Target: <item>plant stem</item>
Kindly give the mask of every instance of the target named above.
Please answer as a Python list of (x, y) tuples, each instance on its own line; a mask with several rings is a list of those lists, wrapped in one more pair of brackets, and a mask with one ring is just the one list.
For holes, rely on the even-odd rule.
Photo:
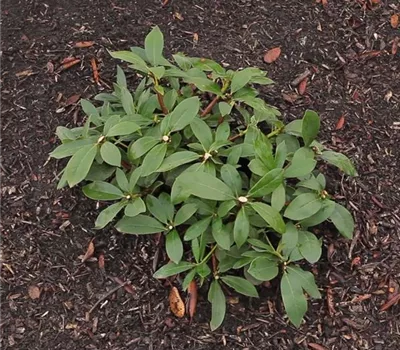
[(200, 265), (206, 262), (212, 255), (216, 249), (217, 247), (217, 245), (214, 245), (210, 251), (206, 256), (206, 257), (203, 258), (201, 262), (196, 265)]
[(165, 104), (163, 99), (163, 95), (161, 95), (156, 89), (157, 98), (163, 113), (164, 115), (165, 113), (165, 115), (169, 113), (169, 112)]
[(272, 138), (272, 137), (277, 135), (281, 133), (283, 130), (283, 128), (281, 127), (279, 128), (278, 128), (271, 132), (267, 135), (267, 138)]
[[(201, 117), (205, 117), (207, 115), (211, 113), (212, 109), (220, 99), (222, 97), (220, 96), (216, 96), (203, 111), (200, 115)], [(224, 94), (230, 85), (228, 81), (224, 81), (223, 86), (221, 90), (221, 94)]]
[(112, 140), (116, 142), (117, 145), (121, 145), (123, 147), (127, 149), (130, 147), (124, 144), (119, 140), (115, 139), (117, 138), (112, 138)]
[(269, 244), (273, 250), (272, 254), (277, 256), (278, 257), (283, 261), (284, 259), (284, 257), (278, 252), (277, 251), (272, 244), (268, 236), (266, 234), (265, 236)]

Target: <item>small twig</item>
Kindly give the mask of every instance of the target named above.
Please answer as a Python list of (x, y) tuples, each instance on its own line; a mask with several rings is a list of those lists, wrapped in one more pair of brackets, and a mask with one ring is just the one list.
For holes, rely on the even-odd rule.
[(293, 86), (296, 86), (302, 81), (310, 75), (311, 75), (311, 71), (308, 69), (307, 69), (295, 79), (291, 82), (292, 87)]
[(163, 113), (164, 115), (165, 113), (165, 115), (169, 113), (169, 112), (165, 104), (163, 99), (163, 95), (162, 95), (157, 91), (156, 90), (157, 96), (157, 98)]
[(235, 135), (228, 139), (229, 141), (233, 141), (237, 139), (238, 138), (242, 137), (243, 135), (244, 134), (240, 133), (236, 135)]
[(120, 284), (114, 288), (112, 289), (108, 292), (96, 302), (93, 306), (89, 311), (88, 313), (91, 314), (94, 310), (99, 304), (110, 296), (121, 288), (125, 286), (128, 283), (126, 282), (122, 282), (124, 283)]

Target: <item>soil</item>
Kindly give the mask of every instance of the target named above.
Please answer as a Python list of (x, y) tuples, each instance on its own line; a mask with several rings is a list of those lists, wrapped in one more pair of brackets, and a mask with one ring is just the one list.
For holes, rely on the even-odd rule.
[[(3, 349), (315, 349), (400, 349), (400, 307), (397, 303), (400, 279), (400, 147), (400, 61), (395, 49), (400, 33), (390, 25), (390, 17), (400, 11), (397, 0), (328, 0), (326, 5), (313, 0), (168, 1), (164, 7), (159, 0), (78, 0), (62, 1), (4, 0), (2, 6), (2, 96), (2, 160), (1, 164), (2, 186), (1, 345)], [(355, 215), (357, 227), (353, 241), (342, 240), (335, 232), (321, 228), (324, 241), (324, 259), (312, 267), (323, 293), (323, 299), (309, 302), (309, 312), (299, 330), (291, 326), (284, 314), (275, 283), (261, 288), (261, 299), (256, 301), (241, 297), (238, 304), (232, 298), (223, 327), (211, 333), (207, 323), (210, 312), (205, 292), (201, 291), (197, 314), (191, 325), (187, 319), (176, 319), (168, 309), (168, 287), (151, 277), (156, 249), (152, 238), (124, 236), (111, 229), (94, 232), (93, 223), (98, 211), (93, 201), (86, 200), (79, 189), (57, 191), (55, 178), (64, 165), (48, 159), (48, 154), (56, 145), (55, 130), (58, 125), (71, 126), (81, 123), (84, 117), (78, 106), (66, 100), (75, 94), (88, 99), (114, 82), (116, 63), (106, 51), (141, 45), (147, 32), (156, 24), (164, 31), (167, 55), (180, 50), (192, 56), (210, 57), (236, 68), (254, 65), (267, 70), (276, 84), (262, 90), (266, 100), (280, 109), (286, 121), (301, 117), (307, 108), (318, 110), (322, 119), (322, 138), (331, 148), (345, 153), (355, 161), (360, 176), (351, 180), (328, 168), (332, 192)], [(307, 69), (311, 71), (304, 95), (290, 83)], [(53, 72), (67, 56), (80, 57), (80, 64), (58, 73)], [(266, 50), (280, 46), (282, 55), (272, 64), (263, 63)], [(96, 85), (92, 79), (91, 58), (97, 59), (102, 85)], [(81, 258), (93, 237), (96, 250), (93, 258), (82, 264)], [(77, 41), (93, 40), (96, 44), (88, 48), (74, 48)], [(114, 292), (109, 292), (125, 281), (132, 283)], [(336, 131), (336, 124), (343, 115), (344, 127)], [(97, 262), (105, 256), (104, 270)], [(165, 259), (160, 253), (159, 264)]]

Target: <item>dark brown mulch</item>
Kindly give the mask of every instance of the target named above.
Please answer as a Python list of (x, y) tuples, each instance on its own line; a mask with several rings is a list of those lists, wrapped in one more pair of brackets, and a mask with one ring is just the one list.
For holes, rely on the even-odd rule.
[[(192, 349), (353, 349), (394, 349), (400, 347), (400, 307), (396, 304), (381, 312), (382, 305), (398, 293), (400, 276), (400, 186), (399, 157), (400, 66), (399, 53), (392, 55), (393, 40), (400, 35), (390, 24), (390, 16), (400, 11), (397, 0), (382, 0), (372, 10), (368, 0), (329, 0), (326, 8), (312, 0), (169, 1), (164, 8), (158, 0), (63, 1), (5, 0), (2, 5), (2, 178), (2, 292), (1, 346), (5, 349)], [(54, 161), (48, 162), (48, 154), (55, 146), (54, 132), (57, 125), (72, 126), (81, 122), (84, 117), (77, 106), (64, 106), (66, 99), (76, 94), (89, 99), (101, 89), (93, 83), (90, 58), (95, 57), (99, 62), (101, 77), (108, 86), (113, 82), (116, 62), (109, 58), (106, 49), (121, 49), (142, 44), (145, 35), (155, 23), (165, 32), (167, 54), (180, 50), (190, 55), (210, 57), (228, 64), (235, 68), (255, 65), (268, 70), (276, 85), (263, 91), (266, 99), (281, 109), (286, 120), (298, 119), (308, 107), (320, 112), (323, 123), (323, 138), (331, 148), (344, 152), (355, 160), (360, 176), (356, 179), (341, 178), (335, 171), (331, 171), (332, 191), (355, 214), (358, 229), (352, 243), (339, 238), (336, 233), (323, 230), (326, 258), (312, 268), (324, 293), (324, 299), (310, 302), (309, 311), (301, 328), (296, 330), (286, 321), (275, 283), (261, 291), (263, 297), (257, 302), (241, 297), (240, 303), (229, 305), (225, 325), (212, 334), (208, 327), (209, 307), (202, 293), (194, 323), (175, 319), (168, 310), (167, 297), (168, 289), (151, 277), (155, 247), (151, 238), (121, 236), (111, 229), (96, 232), (92, 229), (97, 210), (94, 203), (85, 199), (79, 190), (56, 191), (54, 179), (62, 166)], [(93, 236), (96, 249), (95, 258), (105, 253), (105, 272), (98, 268), (97, 259), (82, 264), (80, 258)], [(89, 315), (91, 307), (118, 284), (105, 276), (119, 277), (121, 281), (130, 280), (135, 291), (132, 295), (123, 288), (105, 298)], [(48, 72), (52, 63), (56, 67), (69, 55), (81, 57), (81, 63), (57, 75)], [(312, 72), (304, 95), (300, 96), (290, 83), (308, 68)], [(272, 65), (263, 64), (262, 57), (266, 50), (279, 45), (283, 55)], [(96, 45), (85, 49), (75, 49), (74, 42), (93, 39)], [(344, 128), (335, 131), (335, 126), (341, 116), (345, 117)], [(198, 42), (193, 41), (193, 33), (198, 33)]]

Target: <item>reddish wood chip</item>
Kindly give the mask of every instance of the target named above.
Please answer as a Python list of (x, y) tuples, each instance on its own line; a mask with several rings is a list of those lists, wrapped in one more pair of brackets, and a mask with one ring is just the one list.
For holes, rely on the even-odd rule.
[(399, 15), (397, 14), (393, 14), (390, 19), (390, 21), (392, 28), (397, 29), (399, 26)]
[(35, 285), (31, 285), (30, 287), (29, 285), (28, 291), (29, 297), (34, 300), (39, 298), (41, 293), (41, 290)]
[(400, 293), (399, 293), (396, 295), (391, 297), (386, 303), (381, 306), (380, 311), (385, 311), (389, 309), (392, 306), (396, 304), (400, 301)]
[(342, 129), (344, 125), (345, 121), (345, 117), (342, 115), (339, 119), (336, 125), (335, 129), (338, 130)]
[(308, 343), (308, 347), (311, 349), (316, 350), (327, 350), (327, 348), (318, 344), (314, 343)]
[(94, 243), (93, 242), (93, 238), (89, 243), (87, 250), (85, 254), (82, 258), (82, 263), (86, 261), (92, 257), (94, 253), (95, 249)]
[(306, 91), (308, 80), (308, 78), (306, 78), (302, 80), (299, 85), (298, 90), (300, 95), (304, 95)]
[(399, 37), (395, 37), (393, 40), (392, 44), (392, 48), (391, 51), (392, 55), (396, 55), (398, 49), (399, 43), (400, 38)]
[(192, 320), (194, 316), (196, 311), (198, 294), (197, 293), (197, 284), (194, 280), (189, 284), (188, 288), (189, 300), (189, 308), (188, 312), (191, 320)]
[(267, 51), (264, 56), (264, 62), (269, 63), (269, 64), (272, 63), (278, 59), (281, 53), (281, 49), (280, 47), (276, 47)]
[(94, 41), (83, 41), (75, 43), (75, 47), (80, 48), (85, 48), (90, 47), (94, 45)]
[(65, 105), (68, 106), (72, 105), (78, 102), (80, 98), (80, 95), (78, 94), (76, 94), (71, 96), (66, 100)]

